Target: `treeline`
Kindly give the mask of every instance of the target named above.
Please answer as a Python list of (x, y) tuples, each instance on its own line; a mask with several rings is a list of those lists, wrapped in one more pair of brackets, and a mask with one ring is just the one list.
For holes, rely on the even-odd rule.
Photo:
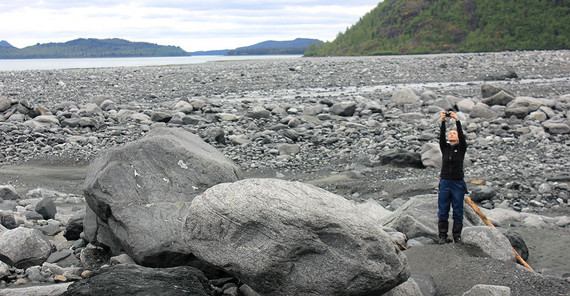
[(545, 49), (550, 50), (570, 48), (570, 0), (396, 0), (385, 0), (343, 33), (339, 33), (334, 41), (321, 44), (312, 44), (304, 55), (309, 56), (403, 54), (440, 53), (447, 52), (474, 52)]
[(133, 42), (117, 38), (113, 39), (78, 39), (63, 43), (54, 43), (38, 44), (20, 49), (13, 47), (0, 47), (0, 58), (5, 59), (54, 58), (88, 58), (111, 57), (149, 57), (172, 56), (189, 56), (189, 53), (176, 46), (164, 46), (151, 43), (141, 42)]
[(309, 47), (300, 47), (298, 48), (259, 48), (239, 49), (231, 50), (226, 53), (226, 55), (303, 55)]

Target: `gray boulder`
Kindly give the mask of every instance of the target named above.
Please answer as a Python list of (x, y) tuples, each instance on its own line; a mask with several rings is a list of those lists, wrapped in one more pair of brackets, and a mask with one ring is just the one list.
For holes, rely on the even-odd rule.
[(12, 288), (0, 289), (0, 296), (43, 296), (60, 295), (65, 292), (72, 283), (62, 283), (58, 284), (54, 284), (46, 285), (34, 286), (19, 288)]
[(391, 165), (397, 167), (406, 167), (423, 168), (424, 166), (422, 162), (420, 153), (413, 152), (402, 149), (398, 149), (394, 150), (391, 150), (380, 153), (380, 160), (382, 165)]
[(422, 292), (419, 286), (413, 278), (409, 278), (407, 281), (391, 290), (383, 295), (386, 296), (423, 296)]
[(509, 230), (501, 228), (497, 228), (509, 241), (511, 245), (517, 252), (521, 257), (523, 260), (527, 260), (529, 256), (529, 252), (528, 248), (521, 235), (513, 230)]
[(94, 271), (88, 278), (75, 282), (69, 286), (66, 292), (60, 295), (65, 296), (94, 295), (163, 295), (167, 296), (182, 295), (208, 296), (213, 294), (207, 279), (201, 271), (192, 267), (186, 266), (167, 268), (149, 268), (136, 265), (126, 264), (120, 264)]
[(343, 102), (335, 103), (330, 109), (330, 111), (334, 114), (341, 116), (353, 116), (356, 110), (357, 104), (354, 102), (349, 101), (345, 101)]
[(468, 113), (472, 111), (475, 105), (475, 102), (471, 99), (465, 99), (461, 100), (456, 104), (459, 111), (466, 113)]
[(35, 211), (40, 214), (41, 214), (44, 219), (46, 220), (50, 219), (54, 219), (57, 212), (57, 209), (55, 204), (52, 198), (50, 197), (46, 197), (36, 204)]
[(565, 134), (570, 133), (570, 125), (569, 125), (565, 122), (557, 121), (553, 120), (550, 120), (543, 122), (542, 125), (549, 133), (554, 134)]
[(394, 91), (390, 100), (394, 103), (398, 105), (418, 105), (421, 103), (420, 99), (415, 93), (412, 89), (399, 89), (395, 91)]
[(21, 198), (19, 194), (16, 191), (14, 186), (10, 185), (0, 185), (0, 201), (3, 200), (16, 200)]
[(397, 105), (418, 105), (421, 103), (420, 99), (412, 89), (406, 88), (396, 90), (393, 94), (392, 92), (392, 99), (391, 97), (392, 102), (396, 104)]
[(185, 223), (184, 239), (198, 258), (224, 269), (229, 273), (239, 278), (262, 295), (380, 295), (407, 280), (409, 273), (407, 260), (373, 217), (362, 213), (354, 203), (342, 197), (308, 184), (272, 179), (249, 179), (238, 182), (216, 185), (194, 199)]
[(496, 191), (492, 188), (488, 186), (482, 185), (471, 188), (471, 192), (470, 196), (473, 201), (476, 202), (480, 202), (484, 200), (490, 200), (496, 196)]
[(255, 119), (268, 118), (272, 117), (271, 116), (271, 112), (268, 110), (262, 107), (254, 107), (254, 108), (248, 111), (245, 116), (248, 117)]
[(423, 296), (433, 296), (437, 295), (437, 289), (436, 284), (434, 279), (430, 274), (422, 273), (412, 272), (411, 278), (415, 279), (414, 280), (418, 285), (421, 291)]
[(0, 112), (3, 112), (9, 109), (11, 106), (12, 105), (11, 100), (4, 96), (0, 96)]
[[(179, 265), (181, 260), (187, 259), (190, 255), (187, 245), (180, 241), (181, 231), (188, 208), (193, 198), (204, 190), (218, 183), (235, 181), (241, 178), (241, 171), (221, 153), (195, 135), (180, 129), (166, 128), (157, 128), (148, 133), (144, 138), (121, 147), (109, 149), (100, 154), (89, 166), (84, 185), (85, 200), (98, 218), (86, 218), (84, 225), (89, 240), (104, 241), (115, 251), (119, 251), (117, 243), (138, 263), (148, 266), (166, 266)], [(85, 225), (96, 221), (97, 226)]]
[(496, 105), (500, 105), (505, 106), (516, 98), (502, 90), (501, 91), (489, 97), (482, 99), (482, 102), (490, 106)]
[(441, 168), (442, 164), (442, 153), (438, 144), (432, 143), (427, 143), (422, 146), (421, 154), (421, 158), (422, 164), (426, 167), (430, 167)]
[(510, 296), (511, 294), (511, 290), (509, 287), (505, 286), (489, 285), (483, 284), (474, 285), (471, 289), (461, 295), (464, 296)]
[(496, 87), (492, 85), (486, 83), (481, 86), (481, 90), (482, 98), (487, 98), (492, 96), (502, 91), (504, 91), (502, 88)]
[(485, 118), (487, 119), (494, 118), (498, 117), (498, 113), (493, 110), (487, 105), (483, 103), (477, 103), (472, 109), (469, 113), (470, 118)]
[[(437, 216), (438, 210), (437, 195), (421, 195), (412, 198), (391, 214), (380, 221), (381, 224), (395, 229), (406, 234), (408, 238), (413, 238), (425, 236), (437, 239), (438, 235), (437, 230)], [(483, 225), (476, 213), (467, 205), (464, 209), (464, 226)]]
[(473, 227), (467, 227), (463, 229), (462, 236), (463, 241), (468, 244), (476, 245), (484, 252), (494, 259), (510, 262), (515, 262), (515, 255), (509, 241), (500, 231), (495, 228), (484, 226), (477, 226)]
[(48, 258), (52, 251), (51, 243), (47, 239), (40, 231), (26, 228), (16, 228), (16, 229), (5, 231), (0, 234), (0, 257), (5, 263), (18, 268), (25, 268), (36, 265), (41, 265)]

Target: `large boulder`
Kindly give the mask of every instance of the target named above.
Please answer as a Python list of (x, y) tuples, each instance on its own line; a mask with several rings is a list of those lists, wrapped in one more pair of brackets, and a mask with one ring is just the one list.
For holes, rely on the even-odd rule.
[(479, 247), (484, 252), (494, 259), (511, 262), (515, 262), (515, 255), (508, 239), (500, 231), (495, 228), (484, 226), (478, 226), (474, 227), (466, 227), (462, 233), (462, 239), (465, 243), (475, 245)]
[(409, 151), (402, 149), (394, 149), (396, 150), (391, 150), (380, 153), (381, 165), (391, 165), (397, 167), (405, 167), (424, 168), (421, 157), (420, 153)]
[(440, 169), (442, 165), (442, 153), (440, 148), (438, 144), (432, 143), (427, 143), (422, 146), (421, 154), (421, 158), (422, 164), (426, 167), (434, 167)]
[(342, 102), (336, 103), (331, 107), (330, 111), (334, 114), (341, 116), (353, 116), (356, 110), (357, 106), (358, 105), (354, 102), (348, 101), (344, 101)]
[(21, 198), (20, 196), (13, 185), (0, 185), (0, 201), (3, 200), (17, 200)]
[(10, 265), (19, 268), (25, 268), (36, 265), (40, 265), (48, 258), (52, 251), (51, 243), (48, 240), (40, 231), (27, 228), (18, 228), (2, 232), (0, 233), (0, 259), (1, 260)]
[(35, 211), (40, 214), (41, 214), (44, 219), (46, 220), (50, 219), (54, 219), (57, 212), (57, 209), (55, 204), (52, 198), (50, 197), (46, 197), (36, 204)]
[[(437, 239), (438, 235), (437, 227), (438, 199), (437, 195), (422, 195), (413, 197), (391, 214), (379, 221), (384, 225), (395, 229), (406, 234), (407, 238), (412, 238), (424, 236)], [(464, 226), (483, 225), (476, 213), (468, 206), (464, 208)], [(451, 212), (450, 219), (451, 221)]]
[(406, 89), (408, 88), (404, 89), (399, 89), (393, 92), (391, 99), (392, 102), (398, 105), (418, 105), (421, 103), (420, 99), (412, 89)]
[[(101, 153), (89, 166), (84, 185), (84, 191), (87, 203), (96, 215), (97, 219), (87, 218), (84, 225), (87, 229), (89, 239), (104, 240), (116, 248), (116, 241), (139, 264), (150, 266), (167, 266), (178, 265), (190, 256), (189, 247), (180, 240), (182, 226), (190, 204), (194, 197), (206, 189), (218, 183), (235, 181), (241, 178), (241, 171), (221, 153), (195, 135), (181, 129), (165, 128), (156, 128), (139, 140), (119, 148), (112, 148)], [(97, 221), (97, 226), (85, 225)]]
[(500, 105), (505, 106), (512, 101), (515, 100), (515, 97), (505, 92), (505, 91), (501, 90), (501, 91), (497, 93), (492, 96), (482, 99), (482, 103), (484, 103), (490, 106), (496, 105)]
[(461, 295), (463, 296), (510, 296), (511, 294), (511, 290), (509, 287), (505, 286), (480, 284), (473, 286), (474, 287)]
[(76, 282), (70, 285), (67, 290), (62, 296), (97, 295), (163, 295), (167, 296), (182, 295), (208, 296), (213, 294), (207, 279), (201, 271), (192, 267), (186, 266), (167, 268), (150, 268), (129, 264), (121, 264), (94, 271), (88, 278)]
[(239, 182), (222, 184), (213, 187), (194, 199), (185, 224), (184, 239), (198, 258), (217, 266), (236, 276), (263, 295), (379, 295), (406, 281), (410, 275), (406, 258), (383, 230), (377, 220), (363, 212), (351, 201), (311, 185), (274, 179), (248, 179)]
[(468, 115), (472, 118), (482, 118), (489, 119), (498, 117), (499, 114), (487, 105), (483, 103), (477, 103), (471, 110)]

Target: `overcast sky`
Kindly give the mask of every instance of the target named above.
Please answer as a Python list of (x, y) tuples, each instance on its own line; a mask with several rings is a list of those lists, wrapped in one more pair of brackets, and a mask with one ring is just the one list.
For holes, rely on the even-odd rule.
[(129, 40), (179, 46), (188, 51), (223, 49), (232, 49), (257, 43), (268, 40), (291, 40), (298, 37), (319, 39), (325, 41), (332, 41), (339, 32), (343, 32), (378, 4), (379, 0), (329, 0), (325, 1), (309, 0), (261, 0), (227, 1), (212, 0), (200, 1), (172, 0), (142, 0), (124, 1), (100, 0), (0, 0), (0, 40), (5, 40), (14, 46), (21, 48), (39, 43), (64, 42), (79, 38), (120, 38)]

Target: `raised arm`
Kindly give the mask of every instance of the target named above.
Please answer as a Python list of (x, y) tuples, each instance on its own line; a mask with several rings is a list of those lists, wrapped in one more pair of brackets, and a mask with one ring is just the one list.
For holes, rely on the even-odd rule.
[(445, 111), (442, 111), (441, 116), (442, 120), (440, 129), (439, 142), (440, 148), (442, 151), (447, 142), (446, 139), (446, 132), (445, 117), (446, 119)]

